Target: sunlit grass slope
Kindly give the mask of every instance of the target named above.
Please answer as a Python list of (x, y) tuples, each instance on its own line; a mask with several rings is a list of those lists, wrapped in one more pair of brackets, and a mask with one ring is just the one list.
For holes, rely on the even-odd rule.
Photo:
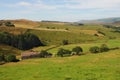
[(55, 58), (35, 59), (24, 60), (17, 63), (10, 63), (3, 65), (0, 66), (0, 80), (120, 80), (120, 50), (113, 50), (108, 52), (97, 54), (89, 54), (81, 56), (76, 56), (60, 58), (58, 57)]

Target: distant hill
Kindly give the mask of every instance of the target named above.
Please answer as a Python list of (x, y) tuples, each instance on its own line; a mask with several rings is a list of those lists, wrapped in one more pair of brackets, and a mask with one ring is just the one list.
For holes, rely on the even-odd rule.
[(90, 20), (83, 20), (77, 22), (79, 23), (86, 23), (99, 24), (109, 23), (120, 22), (120, 17), (115, 17), (117, 18), (106, 18), (102, 19)]
[(115, 25), (120, 25), (120, 21), (116, 21), (116, 22), (111, 23)]
[(0, 22), (10, 22), (14, 24), (16, 28), (17, 27), (21, 27), (23, 28), (34, 27), (39, 26), (39, 22), (25, 19), (18, 19), (16, 20), (0, 20)]

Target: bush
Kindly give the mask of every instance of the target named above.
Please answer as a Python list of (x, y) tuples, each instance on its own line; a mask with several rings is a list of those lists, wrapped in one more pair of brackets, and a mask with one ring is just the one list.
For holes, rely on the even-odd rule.
[(10, 22), (6, 22), (5, 25), (6, 26), (11, 27), (15, 27), (15, 25)]
[(71, 51), (67, 50), (60, 48), (62, 49), (59, 49), (58, 53), (57, 51), (57, 56), (63, 57), (68, 56), (72, 55), (71, 54)]
[(71, 50), (73, 51), (71, 52), (75, 52), (77, 54), (75, 55), (80, 55), (83, 51), (83, 49), (81, 47), (77, 46)]
[(105, 36), (105, 33), (100, 31), (97, 32)]
[(0, 53), (0, 61), (4, 61), (4, 54)]
[(97, 46), (93, 46), (95, 47), (92, 47), (88, 50), (92, 53), (99, 53), (100, 52), (100, 48)]
[(7, 55), (5, 57), (5, 61), (8, 62), (14, 62), (18, 61), (16, 58), (16, 56), (12, 54)]
[(100, 52), (105, 52), (109, 51), (109, 49), (107, 45), (106, 44), (102, 44), (100, 48)]
[(63, 40), (63, 45), (68, 45), (68, 40)]
[(39, 55), (39, 57), (44, 58), (53, 56), (52, 55), (52, 54), (47, 52), (47, 51), (42, 50)]
[(70, 30), (67, 28), (65, 28), (65, 30)]

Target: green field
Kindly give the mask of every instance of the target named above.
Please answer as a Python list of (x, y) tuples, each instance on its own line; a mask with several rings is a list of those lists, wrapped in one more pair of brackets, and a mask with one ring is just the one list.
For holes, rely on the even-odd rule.
[(69, 49), (67, 50), (72, 50), (74, 47), (79, 46), (83, 48), (84, 53), (88, 53), (90, 48), (91, 47), (95, 46), (99, 46), (99, 48), (102, 44), (106, 44), (109, 48), (120, 47), (120, 39), (115, 39), (111, 40), (102, 40), (98, 42), (91, 42), (83, 43), (73, 44), (65, 45), (61, 45), (55, 46), (55, 45), (40, 47), (34, 48), (31, 50), (37, 51), (46, 50), (51, 53), (56, 54), (60, 48)]
[[(44, 22), (37, 23), (33, 23), (25, 24), (27, 23), (21, 24), (24, 22), (17, 23), (16, 21), (16, 26), (20, 28), (0, 28), (0, 31), (6, 31), (10, 33), (15, 34), (32, 33), (38, 36), (43, 43), (47, 45), (46, 46), (42, 46), (36, 47), (30, 50), (41, 52), (39, 51), (44, 50), (46, 50), (52, 54), (56, 54), (59, 49), (62, 48), (70, 50), (75, 47), (78, 46), (82, 47), (84, 55), (79, 56), (63, 57), (58, 57), (54, 56), (50, 58), (40, 58), (24, 60), (21, 61), (16, 63), (6, 63), (2, 65), (0, 65), (0, 80), (120, 80), (120, 49), (112, 50), (105, 52), (97, 54), (91, 54), (89, 51), (90, 47), (95, 46), (100, 46), (103, 44), (105, 44), (110, 48), (120, 47), (120, 33), (116, 32), (114, 32), (114, 30), (110, 28), (106, 28), (101, 25), (86, 24), (82, 26), (77, 26), (69, 24), (57, 23), (42, 23)], [(20, 59), (20, 54), (22, 51), (12, 47), (4, 45), (0, 45), (0, 53), (9, 54), (16, 54), (18, 59), (19, 57)], [(63, 45), (62, 42), (64, 40), (68, 40), (69, 44), (67, 45)], [(101, 32), (103, 33), (99, 33), (99, 31)]]
[[(47, 45), (57, 45), (55, 44), (59, 45), (62, 44), (63, 39), (64, 40), (68, 40), (70, 44), (71, 43), (73, 44), (75, 43), (79, 43), (94, 42), (100, 42), (102, 40), (113, 39), (120, 38), (120, 33), (116, 33), (112, 31), (115, 31), (112, 29), (106, 28), (101, 25), (89, 25), (79, 26), (75, 26), (68, 24), (56, 24), (40, 23), (40, 27), (39, 25), (38, 27), (31, 30), (29, 30), (29, 32), (34, 34), (38, 36), (42, 42), (46, 44)], [(100, 33), (97, 32), (100, 31), (105, 34), (106, 35), (104, 35)], [(67, 27), (68, 30), (64, 31)], [(96, 33), (99, 36), (95, 36)], [(50, 29), (47, 29), (48, 26)], [(51, 29), (52, 28), (54, 27), (54, 29)]]
[(114, 50), (112, 51), (99, 54), (89, 54), (81, 56), (64, 57), (64, 58), (57, 57), (53, 58), (41, 59), (34, 59), (24, 60), (17, 63), (10, 63), (3, 65), (0, 66), (0, 80), (120, 80), (120, 60), (120, 50)]

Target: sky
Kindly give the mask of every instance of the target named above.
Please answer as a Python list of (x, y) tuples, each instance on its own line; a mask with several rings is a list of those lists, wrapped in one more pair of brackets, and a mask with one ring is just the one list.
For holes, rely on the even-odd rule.
[(116, 17), (120, 17), (120, 0), (1, 0), (0, 3), (0, 20), (5, 19), (28, 19), (38, 21), (44, 20), (59, 21), (72, 22), (82, 20), (89, 20), (96, 19), (107, 18)]

